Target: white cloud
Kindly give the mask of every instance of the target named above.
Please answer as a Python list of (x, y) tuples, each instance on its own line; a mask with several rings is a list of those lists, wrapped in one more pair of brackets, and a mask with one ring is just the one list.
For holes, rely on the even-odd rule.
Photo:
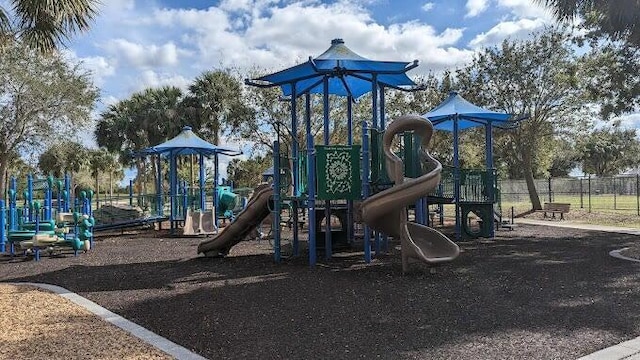
[(435, 5), (433, 2), (427, 2), (420, 8), (424, 11), (427, 12), (433, 9)]
[(488, 0), (467, 0), (465, 7), (466, 7), (467, 12), (465, 16), (466, 17), (474, 17), (479, 15), (485, 11), (487, 9), (488, 5)]
[(544, 27), (546, 22), (542, 19), (537, 19), (533, 20), (529, 19), (522, 19), (515, 21), (506, 21), (499, 23), (485, 33), (478, 34), (475, 38), (470, 41), (469, 45), (474, 48), (490, 46), (500, 43), (506, 38), (515, 39), (522, 39), (528, 37), (531, 33)]
[(137, 68), (152, 68), (166, 66), (173, 66), (178, 64), (179, 58), (179, 50), (173, 42), (168, 42), (159, 46), (153, 44), (149, 45), (145, 45), (129, 41), (125, 39), (120, 38), (111, 40), (106, 44), (105, 49), (113, 56), (124, 60), (127, 65)]
[(553, 17), (550, 11), (543, 5), (535, 1), (527, 0), (497, 0), (498, 5), (502, 7), (506, 8), (514, 15), (519, 18), (536, 19), (543, 19), (548, 22), (553, 21)]
[(133, 81), (130, 88), (131, 92), (139, 91), (151, 87), (159, 87), (167, 85), (174, 86), (185, 90), (193, 79), (188, 79), (181, 75), (167, 72), (165, 73), (159, 73), (152, 70), (144, 70)]

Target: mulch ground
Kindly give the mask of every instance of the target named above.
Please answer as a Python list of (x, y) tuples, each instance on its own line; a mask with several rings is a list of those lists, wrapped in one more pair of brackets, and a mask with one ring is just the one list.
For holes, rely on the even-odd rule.
[(572, 359), (640, 335), (640, 264), (609, 257), (608, 251), (632, 245), (636, 240), (635, 236), (538, 226), (521, 225), (513, 231), (500, 231), (495, 239), (460, 242), (462, 253), (456, 261), (439, 267), (433, 276), (426, 267), (415, 263), (410, 274), (403, 276), (397, 248), (368, 265), (363, 264), (361, 253), (345, 253), (312, 269), (308, 268), (306, 256), (274, 264), (267, 241), (239, 243), (225, 259), (203, 258), (196, 255), (197, 239), (173, 239), (154, 233), (99, 237), (92, 252), (76, 257), (43, 258), (39, 263), (0, 257), (0, 281), (22, 281), (51, 283), (68, 288), (113, 311), (208, 358), (311, 359), (381, 358), (386, 359)]

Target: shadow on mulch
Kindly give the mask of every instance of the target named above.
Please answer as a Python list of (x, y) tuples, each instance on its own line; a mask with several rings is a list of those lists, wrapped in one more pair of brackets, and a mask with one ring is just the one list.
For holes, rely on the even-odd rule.
[(497, 239), (460, 242), (462, 253), (456, 261), (439, 267), (435, 276), (424, 266), (416, 263), (408, 276), (402, 276), (398, 248), (366, 265), (360, 253), (341, 253), (328, 262), (319, 254), (320, 264), (314, 269), (308, 268), (306, 254), (275, 264), (267, 242), (244, 242), (235, 247), (229, 257), (222, 259), (195, 257), (197, 239), (143, 238), (132, 235), (100, 240), (94, 251), (75, 258), (44, 259), (40, 262), (0, 263), (0, 280), (47, 282), (68, 288), (208, 358), (302, 358), (307, 359), (346, 358), (514, 359), (565, 359), (574, 358), (640, 335), (640, 277), (639, 266), (609, 257), (608, 251), (623, 247), (633, 241), (633, 236), (535, 226), (520, 226), (516, 231), (498, 233)]

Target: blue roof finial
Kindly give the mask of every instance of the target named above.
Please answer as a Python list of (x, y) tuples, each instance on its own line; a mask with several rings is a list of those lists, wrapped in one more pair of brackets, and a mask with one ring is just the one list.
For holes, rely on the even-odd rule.
[(449, 93), (450, 96), (453, 96), (458, 95), (458, 91), (456, 90), (451, 90)]
[(187, 125), (183, 127), (183, 131), (191, 131), (192, 129), (192, 127), (188, 125)]
[(344, 40), (341, 38), (336, 38), (331, 41), (331, 45), (344, 44)]

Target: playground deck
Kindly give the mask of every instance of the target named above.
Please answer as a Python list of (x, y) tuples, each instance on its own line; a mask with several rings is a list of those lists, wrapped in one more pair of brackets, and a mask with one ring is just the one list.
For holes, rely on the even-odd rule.
[(95, 250), (80, 257), (45, 258), (39, 263), (0, 258), (0, 281), (46, 282), (63, 286), (143, 326), (208, 358), (296, 358), (315, 359), (338, 358), (417, 358), (572, 359), (640, 335), (640, 277), (637, 265), (610, 257), (609, 251), (627, 246), (636, 240), (634, 236), (581, 230), (522, 225), (513, 231), (501, 231), (495, 239), (460, 243), (463, 252), (456, 261), (440, 267), (434, 276), (417, 263), (408, 276), (401, 276), (400, 257), (396, 254), (378, 259), (368, 266), (363, 264), (361, 253), (346, 253), (313, 269), (308, 269), (305, 256), (274, 265), (267, 241), (239, 243), (225, 259), (200, 258), (195, 256), (198, 239), (171, 239), (156, 233), (97, 238)]

